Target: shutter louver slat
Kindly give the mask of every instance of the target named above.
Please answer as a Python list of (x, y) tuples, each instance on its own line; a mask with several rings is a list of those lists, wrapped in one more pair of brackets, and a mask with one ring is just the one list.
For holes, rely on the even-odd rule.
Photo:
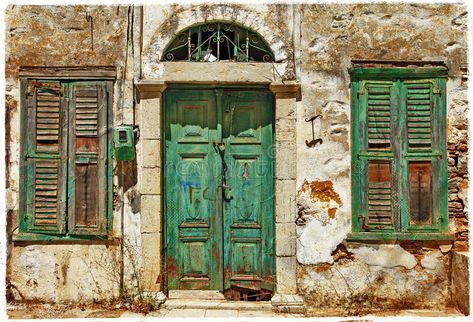
[(367, 225), (393, 225), (392, 216), (392, 209), (391, 198), (392, 194), (391, 183), (391, 172), (390, 163), (385, 161), (380, 161), (370, 160), (368, 163), (368, 204)]
[(430, 151), (432, 143), (432, 133), (431, 112), (432, 97), (431, 95), (432, 87), (431, 83), (413, 83), (409, 84), (406, 84), (407, 98), (407, 121), (408, 143), (408, 152), (425, 151)]
[(391, 85), (389, 84), (367, 84), (366, 88), (367, 90), (367, 111), (368, 149), (373, 150), (390, 150), (390, 145), (391, 127), (390, 123), (391, 117), (390, 107), (391, 101), (390, 97)]
[(35, 167), (35, 174), (34, 197), (35, 201), (34, 214), (34, 220), (33, 225), (38, 229), (44, 228), (45, 229), (56, 229), (58, 224), (57, 220), (58, 206), (58, 182), (59, 162), (56, 160), (37, 160)]
[(69, 144), (69, 186), (71, 190), (69, 197), (69, 207), (68, 226), (70, 234), (91, 235), (99, 235), (103, 236), (107, 234), (106, 193), (107, 184), (106, 177), (106, 159), (101, 157), (107, 155), (107, 137), (106, 133), (107, 119), (106, 97), (103, 85), (93, 82), (78, 82), (72, 86), (71, 113), (72, 117), (71, 122)]
[(60, 92), (47, 88), (39, 88), (36, 92), (36, 123), (36, 152), (41, 153), (59, 153), (60, 137), (60, 133), (59, 129), (60, 125)]
[(87, 89), (89, 90), (76, 90), (75, 95), (76, 122), (75, 126), (76, 132), (76, 136), (81, 137), (79, 136), (86, 137), (97, 136), (98, 130), (98, 94), (97, 90)]
[(64, 231), (64, 214), (65, 206), (64, 199), (66, 186), (65, 185), (64, 170), (65, 162), (64, 155), (65, 151), (64, 124), (65, 102), (62, 98), (63, 94), (63, 87), (60, 82), (51, 81), (45, 82), (30, 81), (30, 85), (33, 89), (27, 99), (28, 101), (26, 139), (27, 152), (25, 156), (25, 164), (27, 171), (25, 193), (26, 205), (25, 209), (27, 216), (26, 227), (21, 227), (23, 231), (38, 233), (50, 233), (59, 234)]

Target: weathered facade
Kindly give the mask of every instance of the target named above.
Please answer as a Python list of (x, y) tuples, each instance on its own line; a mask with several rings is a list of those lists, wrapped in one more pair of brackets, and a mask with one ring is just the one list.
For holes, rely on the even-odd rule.
[[(86, 302), (107, 300), (140, 292), (154, 295), (178, 289), (214, 289), (223, 291), (235, 286), (242, 297), (270, 294), (274, 306), (282, 310), (338, 310), (354, 313), (404, 308), (436, 308), (455, 307), (468, 314), (468, 188), (467, 11), (463, 4), (401, 4), (218, 4), (122, 6), (8, 6), (6, 12), (6, 163), (8, 260), (7, 267), (7, 292), (11, 299), (53, 302)], [(29, 171), (26, 138), (29, 129), (25, 117), (34, 104), (28, 86), (39, 86), (59, 82), (58, 97), (77, 110), (88, 107), (80, 104), (75, 87), (101, 83), (108, 96), (107, 153), (103, 151), (110, 183), (104, 182), (99, 195), (108, 196), (96, 218), (106, 226), (92, 233), (83, 232), (77, 214), (73, 218), (66, 202), (64, 222), (56, 234), (31, 230), (38, 219), (29, 226), (24, 177)], [(369, 217), (357, 218), (363, 203), (352, 187), (358, 187), (358, 175), (366, 175), (359, 168), (354, 146), (363, 141), (353, 130), (355, 105), (368, 93), (352, 91), (365, 83), (388, 88), (390, 106), (405, 106), (393, 91), (423, 90), (408, 84), (428, 84), (431, 109), (438, 108), (438, 116), (430, 120), (438, 129), (431, 140), (432, 153), (422, 158), (418, 152), (413, 162), (420, 167), (427, 157), (432, 171), (427, 182), (434, 197), (430, 228), (413, 232), (403, 229), (403, 205), (407, 197), (393, 187), (392, 209), (402, 208), (386, 226), (369, 226)], [(256, 33), (274, 57), (268, 61), (237, 61), (237, 55), (214, 61), (166, 61), (171, 45), (187, 28), (216, 22), (237, 26)], [(130, 161), (119, 161), (112, 142), (114, 127), (132, 125), (136, 158)], [(218, 172), (201, 172), (186, 181), (173, 166), (186, 160), (201, 160), (214, 152), (215, 161), (206, 165)], [(208, 211), (210, 221), (175, 221), (174, 206), (190, 196), (183, 207), (195, 207), (193, 193), (206, 208), (195, 208), (194, 219)], [(228, 186), (233, 185), (232, 196), (222, 180), (224, 151), (233, 157), (234, 169), (228, 158)], [(399, 151), (400, 172), (407, 171), (403, 151), (394, 142), (405, 140), (390, 137), (394, 155)], [(182, 101), (186, 113), (173, 120), (173, 94)], [(241, 108), (250, 111), (227, 122), (224, 116)], [(205, 99), (211, 102), (207, 114), (194, 114)], [(401, 186), (414, 177), (394, 179), (395, 165), (389, 180)], [(244, 209), (242, 218), (227, 223), (228, 214)], [(257, 166), (268, 170), (254, 178), (256, 160), (269, 159)], [(66, 133), (76, 133), (75, 144), (80, 141), (79, 121)], [(259, 190), (243, 191), (246, 182), (254, 183)], [(262, 210), (252, 222), (251, 208)], [(384, 70), (399, 75), (380, 78)], [(369, 70), (377, 69), (380, 73), (371, 80)], [(407, 154), (414, 139), (406, 137)], [(266, 94), (268, 104), (258, 105)], [(368, 151), (366, 158), (380, 158)], [(356, 68), (365, 74), (357, 79)]]

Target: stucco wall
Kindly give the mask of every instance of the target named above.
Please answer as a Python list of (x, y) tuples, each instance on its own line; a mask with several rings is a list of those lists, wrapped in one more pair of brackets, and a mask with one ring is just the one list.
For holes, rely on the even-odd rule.
[[(421, 307), (442, 307), (448, 303), (449, 252), (441, 252), (437, 243), (423, 242), (395, 242), (391, 245), (350, 243), (345, 240), (351, 230), (350, 165), (350, 78), (348, 72), (352, 59), (385, 60), (442, 60), (449, 66), (448, 99), (448, 141), (458, 161), (449, 160), (452, 167), (458, 163), (460, 168), (466, 164), (466, 147), (462, 150), (460, 142), (466, 146), (467, 134), (467, 119), (463, 113), (467, 111), (466, 82), (462, 79), (462, 69), (467, 64), (466, 9), (460, 5), (426, 5), (405, 3), (394, 5), (379, 4), (367, 5), (356, 4), (348, 5), (318, 4), (301, 7), (301, 70), (302, 98), (297, 111), (298, 170), (297, 181), (299, 210), (303, 211), (308, 224), (298, 228), (297, 258), (299, 263), (298, 276), (299, 290), (304, 296), (307, 304), (313, 307), (329, 307), (355, 312), (370, 309)], [(457, 171), (450, 167), (449, 200), (449, 228), (458, 235), (466, 229), (466, 193), (468, 184), (463, 178), (464, 170)], [(315, 136), (324, 139), (322, 144), (309, 149), (303, 141), (312, 138), (311, 125), (303, 120), (317, 114), (323, 115), (315, 123)], [(455, 248), (467, 247), (467, 243), (456, 240)]]
[[(19, 79), (18, 68), (22, 66), (116, 66), (117, 79), (114, 83), (112, 124), (120, 124), (123, 119), (133, 119), (133, 70), (125, 69), (127, 50), (127, 28), (133, 12), (126, 6), (10, 6), (6, 7), (6, 189), (8, 253), (7, 274), (7, 295), (18, 300), (35, 300), (52, 302), (105, 300), (119, 296), (120, 248), (117, 240), (106, 242), (70, 242), (51, 244), (35, 242), (11, 242), (12, 236), (18, 232), (19, 149), (20, 137)], [(140, 244), (139, 233), (140, 217), (133, 214), (133, 189), (136, 184), (136, 176), (131, 175), (125, 183), (119, 182), (118, 167), (114, 163), (114, 204), (112, 238), (120, 237), (122, 189), (129, 190), (124, 196), (124, 209), (125, 233), (127, 240), (125, 254), (125, 280), (132, 289), (132, 279), (137, 270), (133, 267), (132, 262), (139, 266), (141, 255), (136, 251)], [(87, 16), (93, 17), (88, 22)]]
[[(297, 264), (293, 268), (299, 294), (303, 295), (307, 305), (314, 308), (337, 308), (355, 313), (361, 310), (416, 307), (444, 307), (449, 299), (449, 269), (452, 245), (439, 245), (435, 242), (349, 243), (346, 238), (351, 229), (350, 152), (350, 80), (348, 72), (352, 59), (395, 60), (443, 60), (450, 69), (447, 90), (449, 162), (449, 228), (456, 236), (453, 250), (466, 250), (468, 245), (467, 112), (467, 84), (463, 69), (467, 64), (466, 9), (461, 5), (404, 4), (310, 4), (295, 5), (277, 4), (255, 5), (155, 5), (142, 8), (82, 6), (57, 7), (9, 6), (6, 12), (6, 78), (7, 217), (9, 238), (18, 225), (19, 102), (17, 66), (117, 66), (113, 112), (114, 124), (135, 122), (141, 129), (137, 144), (137, 162), (119, 166), (114, 164), (114, 237), (120, 236), (122, 188), (124, 192), (124, 225), (128, 252), (126, 285), (133, 287), (133, 277), (142, 262), (145, 269), (144, 284), (151, 290), (159, 290), (162, 277), (161, 266), (160, 161), (160, 133), (159, 97), (135, 105), (132, 81), (156, 79), (183, 81), (187, 74), (194, 81), (210, 80), (201, 71), (209, 67), (203, 63), (159, 63), (164, 48), (178, 31), (194, 24), (212, 20), (235, 21), (260, 33), (274, 52), (277, 61), (273, 64), (241, 63), (243, 72), (235, 72), (235, 63), (208, 63), (216, 80), (272, 82), (295, 81), (301, 84), (302, 98), (291, 118), (290, 126), (282, 126), (275, 131), (297, 139), (296, 163), (296, 206), (287, 207), (303, 214), (307, 222), (295, 231)], [(49, 301), (106, 299), (118, 295), (117, 281), (106, 282), (112, 263), (121, 256), (117, 245), (64, 245), (10, 244), (7, 276), (17, 299), (26, 297)], [(314, 122), (315, 136), (323, 138), (323, 143), (309, 149), (304, 142), (312, 138), (311, 125), (304, 120), (317, 114), (323, 115)], [(86, 21), (86, 11), (93, 17), (94, 51), (91, 46), (90, 22)], [(80, 276), (78, 268), (88, 268), (92, 279)]]

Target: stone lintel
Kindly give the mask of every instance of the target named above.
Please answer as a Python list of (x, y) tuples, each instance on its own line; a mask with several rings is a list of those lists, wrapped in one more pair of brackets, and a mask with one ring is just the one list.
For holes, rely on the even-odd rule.
[(273, 93), (277, 99), (294, 98), (296, 98), (296, 102), (301, 100), (301, 85), (297, 83), (289, 83), (285, 82), (287, 83), (270, 83), (269, 88)]
[(137, 94), (138, 100), (144, 99), (161, 98), (163, 93), (167, 86), (166, 82), (162, 81), (141, 81), (134, 84), (137, 90)]

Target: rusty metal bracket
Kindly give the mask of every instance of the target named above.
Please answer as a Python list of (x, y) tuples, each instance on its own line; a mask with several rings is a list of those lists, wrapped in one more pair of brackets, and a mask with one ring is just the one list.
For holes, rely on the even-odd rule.
[(321, 119), (322, 117), (321, 113), (316, 115), (308, 119), (305, 119), (306, 122), (311, 122), (312, 128), (312, 139), (310, 142), (307, 140), (305, 140), (305, 144), (310, 148), (314, 146), (318, 143), (322, 144), (323, 143), (322, 138), (319, 138), (315, 139), (314, 126), (314, 120), (320, 117)]
[(94, 51), (94, 43), (93, 26), (93, 18), (87, 11), (86, 13), (86, 19), (90, 24), (91, 40), (91, 50)]

